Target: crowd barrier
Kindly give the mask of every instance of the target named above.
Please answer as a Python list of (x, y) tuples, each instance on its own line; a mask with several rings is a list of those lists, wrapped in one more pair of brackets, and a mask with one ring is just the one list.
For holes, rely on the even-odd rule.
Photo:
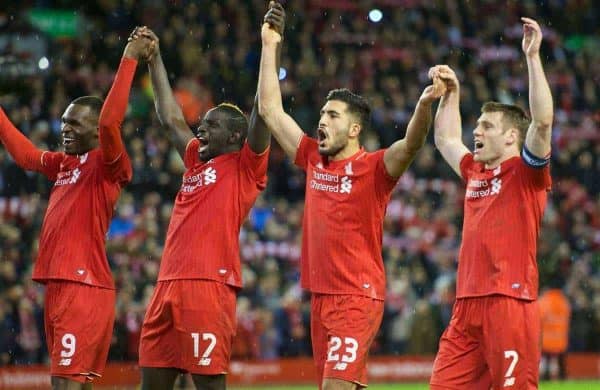
[[(307, 357), (297, 359), (284, 359), (269, 361), (231, 361), (227, 384), (239, 385), (311, 384), (315, 382), (315, 370), (312, 360)], [(400, 357), (370, 357), (368, 369), (370, 383), (409, 382), (427, 381), (431, 373), (434, 357), (410, 356)], [(50, 385), (48, 367), (43, 365), (17, 366), (0, 367), (0, 389), (12, 390), (49, 389)], [(98, 387), (125, 387), (139, 385), (140, 375), (138, 366), (133, 363), (109, 363), (105, 371), (104, 376), (97, 381)], [(569, 379), (587, 379), (600, 378), (600, 354), (594, 353), (574, 353), (567, 356), (567, 372)]]

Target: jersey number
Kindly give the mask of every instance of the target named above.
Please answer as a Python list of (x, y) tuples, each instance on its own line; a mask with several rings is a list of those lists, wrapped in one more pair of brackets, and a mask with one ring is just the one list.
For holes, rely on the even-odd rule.
[(63, 348), (60, 353), (61, 358), (58, 364), (60, 366), (70, 366), (72, 361), (71, 357), (75, 354), (76, 348), (76, 338), (72, 333), (67, 333), (62, 336), (61, 343)]
[(513, 372), (519, 359), (518, 353), (513, 350), (505, 350), (504, 353), (504, 359), (511, 359), (510, 364), (505, 374), (505, 378), (504, 387), (513, 386), (515, 383), (515, 377), (513, 376)]
[[(345, 337), (343, 343), (340, 337), (333, 336), (330, 340), (329, 348), (328, 352), (327, 361), (335, 361), (339, 362), (335, 365), (334, 369), (339, 370), (345, 370), (347, 366), (347, 363), (351, 363), (355, 361), (357, 356), (358, 343), (356, 339), (349, 337)], [(341, 348), (344, 343), (345, 350), (341, 357), (341, 362), (340, 360), (340, 356), (338, 352)]]
[(215, 347), (217, 342), (216, 336), (212, 333), (202, 333), (202, 340), (204, 341), (209, 340), (209, 345), (205, 350), (201, 357), (199, 353), (200, 333), (190, 333), (193, 341), (194, 358), (200, 358), (197, 365), (206, 366), (210, 365), (211, 361), (210, 355)]
[(64, 349), (61, 352), (61, 357), (68, 358), (73, 356), (75, 352), (76, 348), (76, 339), (74, 335), (69, 333), (66, 333), (62, 338), (61, 342)]

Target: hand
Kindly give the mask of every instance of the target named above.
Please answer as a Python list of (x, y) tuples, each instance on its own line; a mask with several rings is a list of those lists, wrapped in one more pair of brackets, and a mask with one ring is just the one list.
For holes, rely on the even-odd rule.
[(446, 93), (446, 85), (439, 76), (435, 76), (432, 78), (433, 84), (426, 87), (419, 99), (419, 101), (426, 104), (430, 104), (434, 102), (434, 101), (438, 99)]
[(263, 23), (261, 30), (261, 36), (263, 45), (273, 44), (277, 44), (281, 42), (282, 40), (282, 36), (270, 27), (269, 23)]
[(151, 61), (158, 51), (158, 39), (151, 30), (144, 26), (145, 27), (136, 27), (130, 35), (128, 39), (128, 43), (124, 51), (124, 56), (135, 59), (138, 61)]
[(269, 9), (264, 18), (264, 23), (268, 23), (270, 27), (278, 33), (282, 38), (284, 33), (285, 27), (285, 17), (286, 19), (285, 11), (283, 7), (279, 2), (275, 1), (270, 1), (269, 5)]
[(435, 78), (439, 78), (445, 85), (445, 89), (444, 94), (451, 93), (459, 91), (459, 82), (457, 77), (455, 73), (449, 66), (445, 65), (439, 65), (432, 67), (429, 71), (429, 77), (434, 80), (434, 86), (435, 84)]
[(127, 41), (131, 41), (135, 39), (141, 38), (145, 38), (151, 40), (152, 42), (150, 45), (151, 52), (150, 50), (149, 56), (146, 60), (150, 62), (160, 54), (159, 39), (155, 33), (151, 29), (146, 26), (142, 26), (140, 27), (136, 27), (130, 35)]
[(542, 32), (540, 27), (538, 23), (534, 20), (530, 18), (522, 17), (521, 20), (523, 23), (523, 32), (522, 49), (527, 57), (531, 57), (539, 55), (540, 48), (542, 39)]

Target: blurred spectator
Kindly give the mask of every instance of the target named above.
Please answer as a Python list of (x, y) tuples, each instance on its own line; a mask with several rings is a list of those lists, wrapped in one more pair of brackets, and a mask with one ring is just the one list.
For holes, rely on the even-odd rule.
[(551, 287), (543, 292), (539, 298), (542, 336), (542, 346), (541, 375), (543, 379), (566, 379), (566, 374), (565, 355), (568, 346), (569, 324), (571, 313), (571, 308), (569, 302), (560, 287), (563, 283), (555, 279), (550, 283)]

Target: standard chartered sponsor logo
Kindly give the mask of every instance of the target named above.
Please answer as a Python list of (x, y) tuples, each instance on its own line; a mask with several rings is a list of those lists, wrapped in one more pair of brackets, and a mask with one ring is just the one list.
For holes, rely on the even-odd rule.
[(497, 178), (493, 178), (489, 181), (485, 180), (470, 179), (467, 186), (466, 195), (467, 198), (479, 198), (488, 196), (493, 195), (498, 195), (502, 187), (502, 179)]
[(55, 183), (55, 186), (61, 186), (69, 184), (76, 184), (78, 181), (80, 177), (82, 172), (79, 168), (75, 168), (75, 169), (63, 172), (59, 172), (57, 179)]
[(350, 194), (352, 189), (352, 179), (347, 176), (340, 177), (339, 175), (326, 172), (322, 172), (312, 171), (312, 178), (310, 181), (310, 188), (315, 190), (328, 192), (335, 193), (341, 193)]
[(212, 167), (208, 167), (201, 172), (197, 174), (186, 177), (183, 178), (183, 184), (182, 182), (181, 192), (188, 193), (192, 192), (198, 188), (211, 184), (215, 184), (217, 180), (217, 171)]
[(334, 174), (332, 174), (325, 172), (319, 172), (313, 171), (313, 176), (315, 180), (319, 180), (323, 181), (334, 182), (336, 183), (339, 182), (339, 176)]

